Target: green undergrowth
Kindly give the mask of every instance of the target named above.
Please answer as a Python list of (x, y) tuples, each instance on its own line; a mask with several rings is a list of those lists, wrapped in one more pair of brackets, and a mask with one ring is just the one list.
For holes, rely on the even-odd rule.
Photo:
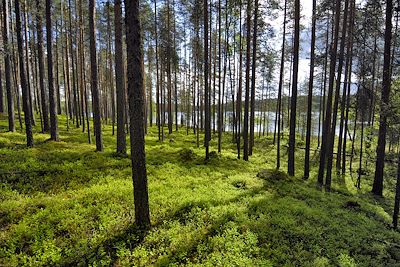
[[(230, 143), (231, 136), (226, 132), (221, 154), (216, 153), (216, 137), (211, 142), (212, 158), (205, 162), (203, 147), (197, 148), (195, 137), (191, 132), (188, 136), (183, 128), (159, 142), (156, 127), (150, 128), (146, 140), (146, 152), (152, 229), (146, 232), (139, 231), (134, 225), (133, 200), (130, 159), (114, 153), (115, 142), (109, 125), (104, 127), (105, 152), (95, 152), (95, 146), (87, 143), (87, 136), (78, 129), (66, 130), (64, 118), (60, 119), (60, 142), (49, 142), (47, 134), (35, 133), (35, 148), (26, 149), (24, 132), (6, 133), (6, 118), (0, 119), (0, 266), (249, 266), (400, 266), (400, 234), (390, 228), (390, 204), (385, 200), (374, 198), (364, 191), (355, 191), (350, 176), (335, 180), (332, 192), (328, 193), (318, 188), (315, 181), (317, 162), (312, 162), (311, 179), (304, 181), (301, 177), (304, 151), (299, 149), (296, 158), (297, 177), (286, 176), (286, 152), (282, 151), (282, 171), (274, 171), (275, 151), (271, 136), (257, 139), (253, 155), (248, 163), (237, 159), (234, 145)], [(311, 157), (316, 161), (317, 155)]]

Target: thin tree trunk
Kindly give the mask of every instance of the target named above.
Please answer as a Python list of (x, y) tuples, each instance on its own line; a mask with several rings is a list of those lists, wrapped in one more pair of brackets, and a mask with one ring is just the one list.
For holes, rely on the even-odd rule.
[(252, 51), (252, 70), (251, 91), (251, 102), (250, 107), (251, 105), (250, 128), (250, 136), (249, 155), (253, 155), (254, 137), (255, 112), (256, 82), (256, 71), (257, 49), (257, 34), (258, 20), (257, 22), (258, 16), (258, 0), (255, 0), (254, 5), (255, 5), (254, 9), (253, 34), (252, 46), (253, 44)]
[(394, 229), (397, 229), (398, 225), (399, 210), (400, 204), (400, 153), (398, 152), (398, 158), (397, 175), (396, 188), (395, 195), (395, 199), (393, 217), (393, 225)]
[(311, 134), (312, 135), (311, 131), (312, 113), (312, 106), (314, 79), (314, 64), (315, 50), (316, 28), (316, 0), (313, 0), (312, 9), (312, 24), (311, 43), (310, 64), (309, 87), (307, 103), (307, 121), (306, 144), (305, 152), (304, 167), (304, 178), (307, 179), (309, 178), (310, 158)]
[(389, 103), (391, 80), (390, 66), (391, 50), (392, 28), (392, 13), (393, 5), (392, 0), (386, 0), (386, 25), (385, 34), (384, 57), (383, 79), (382, 84), (381, 109), (380, 116), (380, 123), (378, 137), (378, 143), (376, 151), (377, 154), (376, 159), (376, 164), (374, 180), (373, 184), (372, 193), (379, 196), (383, 196), (383, 173), (384, 169), (385, 149), (386, 140), (387, 124), (387, 111)]
[(46, 26), (47, 48), (47, 55), (48, 77), (49, 100), (50, 116), (50, 128), (51, 140), (55, 141), (59, 141), (58, 128), (58, 123), (56, 107), (56, 95), (54, 87), (53, 68), (52, 44), (52, 29), (51, 16), (51, 12), (52, 0), (46, 0)]
[(206, 152), (206, 153), (205, 157), (207, 161), (209, 158), (209, 142), (211, 138), (211, 123), (210, 119), (209, 88), (209, 80), (208, 82), (209, 74), (208, 72), (209, 70), (208, 37), (208, 1), (204, 0), (204, 56), (204, 76), (205, 82), (204, 80), (205, 104), (205, 135), (204, 144)]
[(38, 53), (39, 73), (39, 81), (41, 96), (42, 117), (43, 119), (43, 132), (49, 132), (49, 124), (48, 109), (46, 93), (44, 80), (45, 70), (44, 64), (43, 47), (43, 36), (42, 13), (42, 5), (40, 0), (36, 0), (36, 4), (38, 8), (38, 11), (36, 15), (37, 25), (37, 49)]
[(29, 48), (28, 27), (28, 19), (27, 4), (26, 0), (24, 0), (24, 16), (23, 14), (24, 22), (24, 27), (25, 47), (25, 58), (27, 86), (29, 98), (30, 114), (31, 116), (32, 126), (35, 126), (35, 118), (34, 114), (33, 103), (31, 85), (31, 78), (29, 65)]
[(114, 3), (115, 27), (115, 68), (116, 82), (117, 104), (117, 153), (126, 154), (126, 136), (124, 128), (125, 120), (125, 80), (124, 75), (125, 71), (123, 65), (123, 55), (122, 32), (122, 15), (121, 0), (115, 0)]
[(333, 152), (336, 133), (336, 129), (338, 108), (339, 103), (341, 82), (341, 78), (343, 67), (344, 52), (345, 48), (346, 41), (347, 25), (348, 11), (349, 1), (345, 1), (344, 15), (343, 22), (341, 41), (340, 47), (338, 69), (337, 74), (335, 94), (333, 110), (332, 116), (332, 124), (331, 128), (330, 137), (327, 155), (328, 159), (327, 167), (326, 180), (326, 188), (329, 192), (331, 185), (331, 177), (333, 165)]
[(79, 108), (77, 92), (77, 86), (76, 84), (77, 80), (75, 68), (76, 68), (73, 45), (72, 23), (72, 9), (71, 0), (69, 0), (69, 27), (70, 39), (69, 46), (70, 44), (69, 50), (71, 57), (72, 78), (73, 99), (73, 103), (74, 109), (73, 108), (74, 113), (75, 121), (76, 128), (79, 128), (79, 119), (80, 121), (79, 112)]
[(4, 51), (5, 73), (5, 80), (7, 97), (8, 119), (8, 129), (11, 133), (15, 131), (15, 120), (14, 101), (14, 97), (11, 86), (11, 72), (10, 51), (9, 46), (10, 48), (9, 39), (9, 21), (8, 17), (9, 15), (9, 11), (8, 0), (2, 0), (3, 6), (3, 39)]
[(58, 21), (56, 20), (55, 24), (56, 40), (55, 45), (56, 63), (56, 81), (57, 99), (57, 114), (60, 115), (62, 114), (61, 105), (61, 100), (60, 83), (59, 58), (59, 54), (58, 41), (59, 43)]
[(102, 151), (103, 149), (102, 133), (101, 124), (100, 109), (100, 105), (98, 85), (97, 60), (96, 44), (95, 31), (95, 0), (89, 0), (89, 22), (90, 44), (90, 50), (91, 72), (91, 84), (93, 103), (94, 127), (96, 138), (96, 151)]
[(15, 9), (16, 21), (17, 41), (19, 58), (20, 76), (22, 93), (23, 103), (24, 116), (25, 126), (27, 141), (27, 147), (33, 147), (33, 142), (34, 142), (32, 130), (32, 124), (30, 112), (31, 110), (29, 104), (29, 98), (26, 78), (25, 74), (23, 52), (24, 51), (23, 46), (23, 42), (21, 34), (22, 31), (21, 22), (20, 5), (19, 0), (15, 0)]
[[(343, 91), (341, 102), (341, 109), (339, 135), (338, 143), (336, 167), (337, 171), (340, 172), (342, 159), (342, 147), (345, 154), (345, 146), (343, 146), (343, 139), (346, 138), (346, 129), (344, 129), (344, 124), (348, 124), (345, 120), (345, 113), (347, 98), (350, 98), (350, 90), (348, 93), (347, 90), (351, 88), (347, 88), (351, 80), (351, 63), (352, 59), (351, 58), (353, 38), (354, 8), (355, 3), (356, 2), (352, 1), (350, 7), (349, 35), (349, 39), (347, 43), (345, 74), (344, 80)], [(344, 138), (343, 135), (343, 130), (345, 130), (344, 133)], [(346, 116), (346, 120), (349, 118)], [(345, 159), (343, 163), (345, 165)], [(342, 170), (346, 168), (344, 167)]]
[(167, 34), (167, 57), (166, 61), (167, 65), (167, 77), (168, 109), (168, 133), (171, 134), (172, 132), (172, 126), (173, 122), (172, 113), (172, 86), (171, 67), (171, 63), (172, 59), (171, 52), (171, 39), (170, 34), (171, 30), (170, 21), (170, 5), (169, 0), (167, 0)]
[[(324, 180), (324, 175), (326, 160), (327, 152), (329, 148), (329, 142), (331, 133), (331, 129), (332, 103), (334, 84), (334, 77), (336, 68), (336, 64), (338, 41), (339, 30), (340, 16), (340, 12), (341, 0), (336, 0), (335, 9), (334, 36), (332, 40), (332, 44), (330, 54), (330, 62), (329, 81), (328, 94), (327, 98), (325, 114), (323, 131), (322, 138), (322, 143), (320, 153), (320, 158), (318, 176), (318, 184), (322, 187)], [(333, 128), (333, 135), (335, 134)]]
[(249, 109), (250, 87), (250, 54), (251, 32), (251, 1), (249, 0), (247, 4), (247, 17), (246, 22), (247, 26), (246, 49), (246, 83), (245, 96), (244, 119), (243, 140), (244, 140), (243, 159), (248, 162), (249, 148), (249, 139), (248, 135), (249, 131)]
[[(242, 42), (242, 14), (241, 10), (242, 6), (242, 0), (238, 0), (240, 1), (239, 10), (239, 29), (240, 27), (239, 34), (239, 63), (238, 67), (239, 75), (238, 87), (237, 96), (237, 104), (236, 109), (237, 109), (236, 113), (237, 119), (237, 136), (236, 140), (237, 144), (237, 158), (240, 159), (241, 143), (241, 129), (242, 107), (242, 65), (243, 61)], [(215, 72), (215, 67), (214, 70)], [(214, 76), (215, 78), (215, 73)]]
[(299, 56), (300, 34), (300, 0), (295, 0), (295, 19), (294, 40), (293, 63), (293, 75), (292, 94), (291, 98), (290, 119), (290, 130), (288, 160), (288, 173), (291, 177), (295, 175), (295, 156), (296, 134), (295, 130), (296, 122), (297, 93)]
[(284, 15), (283, 35), (281, 55), (280, 70), (279, 84), (278, 88), (277, 109), (277, 113), (275, 119), (276, 120), (277, 120), (277, 149), (276, 168), (280, 170), (280, 150), (281, 128), (281, 120), (282, 100), (282, 96), (283, 82), (284, 76), (285, 44), (286, 26), (287, 4), (287, 0), (285, 0)]
[(217, 125), (218, 131), (218, 153), (221, 153), (222, 139), (222, 104), (223, 100), (222, 100), (221, 79), (221, 74), (222, 52), (221, 44), (222, 30), (222, 15), (221, 0), (218, 0), (218, 121)]

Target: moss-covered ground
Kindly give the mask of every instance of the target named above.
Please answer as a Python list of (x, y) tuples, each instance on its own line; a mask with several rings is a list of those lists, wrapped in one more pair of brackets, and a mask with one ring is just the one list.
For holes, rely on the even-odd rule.
[[(296, 177), (289, 177), (283, 172), (274, 171), (276, 153), (270, 136), (256, 140), (254, 154), (248, 162), (236, 159), (235, 146), (231, 144), (231, 135), (225, 133), (222, 154), (213, 153), (210, 161), (204, 162), (204, 148), (196, 148), (196, 139), (192, 132), (187, 136), (184, 128), (168, 137), (162, 143), (157, 141), (157, 128), (150, 128), (146, 140), (146, 146), (152, 228), (146, 232), (140, 232), (134, 226), (132, 185), (130, 159), (114, 155), (115, 141), (109, 125), (104, 127), (105, 152), (94, 152), (96, 146), (88, 144), (86, 134), (72, 127), (68, 132), (62, 117), (60, 124), (60, 142), (48, 142), (48, 134), (35, 133), (35, 148), (26, 149), (24, 132), (6, 133), (6, 119), (1, 117), (0, 125), (0, 266), (231, 266), (400, 266), (400, 233), (391, 229), (391, 198), (377, 199), (368, 194), (370, 179), (363, 180), (362, 191), (356, 191), (349, 175), (343, 179), (334, 179), (332, 193), (325, 192), (316, 186), (317, 161), (313, 164), (311, 178), (306, 181), (302, 179), (303, 150), (296, 151)], [(283, 149), (282, 170), (286, 170), (286, 154)], [(212, 152), (217, 147), (213, 139)]]

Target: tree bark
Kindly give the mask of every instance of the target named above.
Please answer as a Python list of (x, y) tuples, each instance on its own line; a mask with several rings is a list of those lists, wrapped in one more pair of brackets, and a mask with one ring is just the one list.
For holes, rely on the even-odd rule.
[(15, 131), (15, 122), (14, 101), (14, 97), (11, 86), (11, 69), (10, 54), (11, 52), (9, 48), (10, 45), (9, 40), (9, 21), (8, 17), (9, 15), (9, 11), (8, 0), (3, 0), (3, 39), (4, 52), (5, 72), (5, 81), (7, 98), (8, 118), (8, 129), (11, 133)]
[(115, 0), (114, 3), (115, 27), (115, 68), (116, 82), (117, 104), (117, 153), (126, 154), (126, 136), (124, 127), (125, 121), (125, 101), (126, 103), (125, 94), (125, 80), (124, 76), (125, 72), (123, 64), (123, 56), (122, 33), (122, 17), (121, 0)]
[(103, 151), (102, 131), (101, 126), (100, 109), (100, 105), (98, 85), (97, 60), (95, 28), (95, 0), (89, 0), (89, 22), (90, 44), (90, 50), (91, 72), (91, 85), (93, 101), (94, 128), (96, 137), (96, 151)]
[(54, 86), (53, 69), (53, 65), (52, 42), (52, 31), (51, 12), (52, 0), (46, 0), (46, 26), (47, 48), (47, 55), (48, 77), (49, 100), (50, 116), (50, 128), (51, 140), (55, 141), (59, 141), (58, 128), (58, 124), (56, 106), (57, 108), (56, 101), (56, 95)]
[(246, 75), (245, 96), (244, 117), (243, 140), (244, 140), (243, 159), (248, 162), (249, 150), (249, 109), (250, 87), (250, 54), (251, 32), (251, 1), (249, 0), (247, 4), (247, 17), (246, 22), (247, 26), (246, 47)]
[(250, 138), (249, 151), (249, 155), (253, 155), (254, 137), (254, 133), (255, 115), (255, 111), (256, 81), (256, 71), (257, 49), (257, 43), (258, 11), (258, 0), (255, 0), (254, 5), (255, 5), (254, 10), (253, 26), (252, 55), (252, 70), (251, 91), (251, 105), (250, 103), (251, 108), (250, 115), (251, 115), (250, 120)]
[(288, 164), (288, 173), (291, 177), (295, 175), (295, 155), (296, 135), (295, 131), (296, 123), (297, 92), (298, 76), (299, 55), (300, 37), (300, 0), (295, 0), (295, 20), (294, 39), (293, 62), (293, 77), (291, 102), (290, 115), (290, 132), (289, 141)]
[(304, 165), (304, 179), (309, 179), (310, 159), (311, 134), (312, 110), (313, 91), (314, 79), (315, 44), (316, 34), (316, 0), (313, 0), (312, 9), (312, 24), (311, 43), (310, 64), (309, 87), (307, 103), (307, 109), (306, 142), (305, 154)]
[(15, 8), (16, 22), (17, 40), (19, 59), (20, 75), (20, 79), (22, 92), (25, 127), (27, 140), (27, 147), (33, 147), (33, 142), (34, 142), (32, 130), (31, 111), (29, 104), (29, 94), (27, 86), (26, 76), (24, 67), (23, 48), (23, 43), (21, 34), (22, 30), (21, 25), (20, 4), (19, 0), (15, 0)]
[(141, 228), (148, 228), (150, 224), (148, 193), (146, 168), (145, 151), (144, 126), (144, 110), (143, 87), (143, 71), (141, 65), (143, 58), (141, 47), (141, 34), (139, 16), (139, 0), (125, 0), (126, 18), (127, 63), (129, 106), (130, 121), (131, 145), (132, 173), (134, 189), (135, 219), (137, 225)]
[(37, 24), (37, 48), (38, 54), (39, 76), (39, 80), (41, 99), (42, 116), (43, 124), (43, 132), (49, 132), (49, 124), (48, 107), (44, 79), (44, 75), (45, 69), (44, 65), (43, 46), (43, 36), (42, 13), (42, 5), (40, 0), (36, 0), (36, 4), (38, 9), (36, 16)]
[(335, 79), (334, 79), (336, 67), (336, 63), (338, 42), (339, 29), (340, 17), (340, 12), (341, 0), (336, 0), (335, 9), (334, 35), (332, 40), (332, 44), (330, 54), (330, 60), (329, 81), (328, 94), (326, 104), (322, 137), (322, 143), (321, 147), (320, 154), (318, 177), (318, 184), (322, 187), (324, 180), (324, 175), (326, 160), (327, 153), (329, 146), (330, 135), (331, 130), (332, 104), (334, 84)]
[(284, 15), (283, 31), (281, 56), (280, 69), (280, 73), (278, 89), (277, 107), (277, 111), (275, 120), (277, 121), (277, 135), (276, 133), (277, 141), (277, 149), (276, 168), (280, 170), (280, 150), (281, 128), (281, 121), (282, 99), (282, 93), (283, 85), (284, 73), (285, 51), (285, 44), (286, 26), (287, 4), (287, 0), (285, 0)]
[(336, 133), (336, 129), (338, 108), (339, 101), (340, 95), (341, 77), (343, 68), (344, 54), (346, 39), (347, 27), (348, 9), (349, 1), (345, 1), (344, 15), (343, 22), (341, 41), (340, 47), (338, 67), (336, 83), (334, 103), (333, 107), (332, 118), (332, 123), (331, 130), (329, 138), (327, 157), (328, 157), (326, 177), (326, 188), (329, 192), (331, 185), (331, 179), (333, 164), (333, 152)]
[(204, 80), (205, 104), (205, 135), (204, 144), (206, 152), (206, 153), (205, 157), (207, 161), (209, 158), (209, 142), (211, 138), (211, 123), (210, 119), (209, 88), (209, 81), (208, 83), (209, 73), (208, 74), (209, 69), (208, 36), (209, 31), (208, 30), (208, 1), (204, 0), (204, 56), (204, 76), (205, 82)]
[(387, 117), (389, 101), (391, 81), (390, 63), (391, 53), (392, 27), (392, 13), (393, 5), (392, 0), (386, 0), (386, 19), (385, 26), (386, 24), (385, 34), (384, 57), (383, 77), (382, 86), (381, 105), (380, 118), (380, 123), (378, 137), (378, 143), (376, 151), (377, 156), (374, 180), (373, 184), (372, 193), (379, 196), (383, 196), (383, 173), (384, 169), (385, 147), (386, 143), (387, 121)]

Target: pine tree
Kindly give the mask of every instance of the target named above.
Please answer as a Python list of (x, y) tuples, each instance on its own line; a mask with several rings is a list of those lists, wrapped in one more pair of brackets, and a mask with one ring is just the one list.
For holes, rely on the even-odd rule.
[(102, 131), (101, 124), (100, 104), (98, 84), (97, 61), (97, 54), (96, 50), (97, 48), (96, 44), (95, 27), (95, 0), (89, 0), (89, 23), (90, 45), (91, 81), (92, 96), (93, 100), (93, 109), (94, 127), (96, 138), (96, 151), (103, 151)]
[(147, 179), (145, 153), (144, 126), (144, 110), (143, 87), (143, 73), (142, 64), (143, 58), (141, 44), (141, 28), (139, 18), (139, 0), (125, 0), (126, 28), (127, 58), (127, 71), (130, 123), (130, 135), (133, 183), (134, 187), (135, 219), (136, 224), (141, 228), (148, 228), (150, 225)]

